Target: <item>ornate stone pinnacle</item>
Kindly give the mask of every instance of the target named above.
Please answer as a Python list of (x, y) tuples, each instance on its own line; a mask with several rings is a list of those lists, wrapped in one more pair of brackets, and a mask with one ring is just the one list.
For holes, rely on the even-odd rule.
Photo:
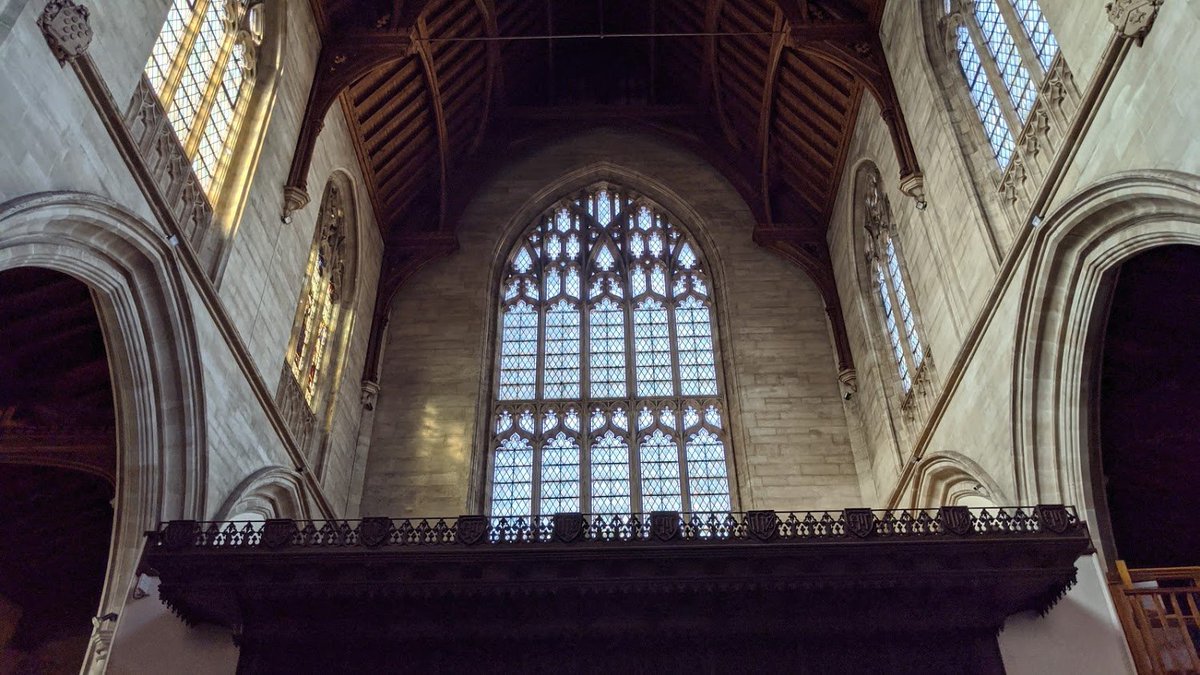
[(1133, 40), (1140, 46), (1153, 25), (1163, 0), (1113, 0), (1106, 5), (1108, 18), (1120, 35)]
[(46, 5), (37, 22), (52, 52), (62, 66), (85, 54), (93, 37), (93, 33), (88, 21), (89, 13), (87, 8), (70, 0), (53, 0)]

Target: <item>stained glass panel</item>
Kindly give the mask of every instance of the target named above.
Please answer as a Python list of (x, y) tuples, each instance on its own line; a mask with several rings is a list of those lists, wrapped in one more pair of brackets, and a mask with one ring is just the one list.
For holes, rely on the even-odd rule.
[(876, 283), (884, 315), (885, 330), (897, 365), (899, 375), (905, 392), (911, 389), (911, 379), (903, 349), (896, 315), (887, 285), (887, 281), (882, 266), (876, 263)]
[(626, 396), (625, 377), (626, 351), (624, 309), (606, 297), (590, 310), (590, 363), (591, 397), (596, 398), (614, 398)]
[(610, 431), (592, 442), (590, 457), (591, 481), (590, 485), (591, 497), (591, 513), (631, 513), (629, 449), (625, 438)]
[(492, 516), (514, 516), (531, 514), (532, 488), (533, 449), (531, 443), (517, 434), (514, 434), (500, 444), (495, 454), (492, 487)]
[(188, 25), (193, 15), (191, 0), (174, 0), (152, 52), (146, 67), (146, 74), (151, 84), (161, 98), (163, 94), (163, 88), (167, 81), (175, 59), (185, 37)]
[(193, 167), (203, 187), (209, 189), (215, 176), (232, 127), (245, 77), (245, 47), (237, 44), (226, 62), (223, 75), (210, 111), (208, 122), (205, 127), (193, 163)]
[(580, 395), (580, 314), (578, 308), (565, 301), (560, 301), (547, 312), (545, 344), (545, 372), (544, 397), (548, 399), (577, 399)]
[(210, 79), (220, 58), (225, 36), (225, 25), (221, 3), (210, 1), (201, 20), (192, 50), (187, 58), (181, 78), (167, 111), (172, 126), (181, 141), (186, 141), (190, 135), (197, 114), (204, 101)]
[(899, 304), (900, 319), (916, 366), (920, 366), (923, 360), (923, 351), (909, 300), (894, 241), (888, 236), (886, 249), (887, 257), (887, 265), (890, 279)]

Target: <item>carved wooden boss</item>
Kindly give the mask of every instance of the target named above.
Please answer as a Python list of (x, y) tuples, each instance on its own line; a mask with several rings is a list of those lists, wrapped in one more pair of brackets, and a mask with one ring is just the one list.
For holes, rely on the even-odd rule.
[(846, 510), (841, 512), (700, 514), (654, 513), (647, 517), (568, 514), (514, 521), (470, 515), (448, 520), (371, 519), (322, 523), (273, 520), (260, 524), (176, 521), (150, 533), (143, 566), (161, 577), (160, 597), (187, 622), (212, 622), (235, 629), (241, 650), (239, 672), (631, 671), (655, 672), (751, 670), (798, 672), (1004, 672), (994, 637), (1008, 615), (1025, 610), (1047, 611), (1075, 580), (1074, 560), (1089, 549), (1088, 531), (1070, 507), (1042, 506), (981, 511), (958, 507), (913, 511)]

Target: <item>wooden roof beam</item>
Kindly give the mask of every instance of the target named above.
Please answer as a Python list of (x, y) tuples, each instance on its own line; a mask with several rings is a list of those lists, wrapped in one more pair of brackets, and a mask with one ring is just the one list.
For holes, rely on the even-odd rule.
[(434, 116), (439, 146), (440, 189), (439, 194), (439, 230), (445, 229), (446, 221), (448, 190), (449, 156), (449, 142), (444, 104), (440, 91), (438, 75), (435, 60), (428, 40), (429, 36), (426, 20), (422, 17), (417, 20), (416, 32), (417, 40), (415, 50), (422, 63), (430, 96), (430, 100)]
[(758, 150), (760, 166), (761, 188), (763, 203), (763, 211), (768, 225), (772, 220), (772, 213), (770, 195), (770, 166), (769, 162), (770, 130), (775, 91), (780, 63), (786, 42), (782, 30), (785, 18), (782, 10), (777, 7), (772, 27), (773, 35), (763, 84), (758, 129)]
[(705, 39), (705, 59), (704, 63), (705, 75), (702, 79), (707, 82), (713, 102), (715, 116), (727, 142), (735, 149), (739, 148), (738, 136), (732, 126), (725, 112), (721, 94), (720, 77), (717, 65), (717, 37), (713, 36), (717, 31), (721, 12), (725, 0), (707, 0), (705, 7), (704, 30), (710, 36)]
[(483, 17), (483, 23), (485, 35), (493, 39), (486, 44), (487, 56), (483, 101), (480, 122), (475, 136), (470, 145), (469, 153), (474, 154), (482, 143), (490, 121), (491, 110), (500, 74), (500, 58), (501, 42), (494, 39), (499, 36), (498, 23), (494, 0), (475, 0)]

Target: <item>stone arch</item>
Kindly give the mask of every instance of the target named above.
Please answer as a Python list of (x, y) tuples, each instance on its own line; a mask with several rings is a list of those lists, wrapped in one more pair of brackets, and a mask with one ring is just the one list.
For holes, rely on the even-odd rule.
[(98, 195), (66, 192), (31, 195), (0, 205), (0, 268), (41, 267), (65, 273), (87, 284), (94, 291), (106, 345), (114, 391), (117, 427), (117, 493), (108, 568), (94, 629), (84, 664), (84, 672), (102, 672), (116, 624), (132, 586), (145, 531), (168, 519), (202, 519), (205, 515), (206, 458), (204, 405), (201, 369), (192, 314), (185, 283), (165, 237), (135, 215)]
[(1029, 273), (1023, 283), (1014, 358), (1013, 434), (1016, 499), (1022, 503), (1070, 503), (1080, 505), (1087, 520), (1102, 526), (1106, 522), (1104, 498), (1096, 498), (1096, 448), (1092, 446), (1091, 373), (1097, 359), (1103, 321), (1098, 319), (1105, 309), (1102, 292), (1111, 282), (1113, 272), (1125, 260), (1149, 249), (1172, 244), (1200, 245), (1200, 176), (1166, 171), (1142, 171), (1117, 174), (1076, 193), (1051, 212), (1032, 244)]
[(260, 469), (246, 478), (233, 490), (214, 516), (215, 521), (229, 520), (244, 514), (252, 514), (264, 520), (275, 518), (290, 518), (300, 520), (311, 520), (316, 511), (307, 495), (302, 475), (291, 469), (279, 465)]
[[(491, 253), (487, 299), (499, 297), (502, 272), (509, 253), (520, 236), (539, 215), (565, 195), (605, 181), (633, 190), (651, 199), (665, 209), (685, 231), (693, 237), (702, 250), (710, 270), (716, 307), (717, 351), (723, 371), (726, 391), (724, 396), (729, 415), (732, 467), (730, 482), (731, 500), (735, 510), (741, 502), (746, 459), (743, 450), (749, 441), (745, 434), (738, 397), (734, 393), (738, 391), (734, 349), (722, 344), (732, 332), (728, 319), (724, 263), (715, 242), (711, 238), (706, 218), (676, 192), (651, 176), (611, 161), (598, 161), (563, 174), (532, 195), (508, 220)], [(477, 419), (488, 419), (490, 415), (492, 362), (495, 358), (497, 319), (495, 312), (489, 312), (486, 317), (480, 354), (485, 355), (487, 366), (482, 371)], [(488, 448), (487, 425), (478, 425), (471, 463), (472, 473), (468, 502), (482, 511), (487, 481)]]
[(943, 452), (929, 455), (921, 459), (921, 467), (911, 490), (911, 508), (923, 508), (941, 506), (995, 506), (1008, 504), (1009, 500), (995, 480), (977, 463), (956, 452)]

